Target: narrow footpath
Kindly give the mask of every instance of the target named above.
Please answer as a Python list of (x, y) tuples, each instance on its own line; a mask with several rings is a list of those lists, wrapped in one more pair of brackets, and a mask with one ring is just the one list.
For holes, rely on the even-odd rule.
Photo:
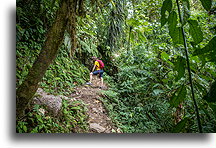
[[(101, 96), (101, 90), (99, 87), (99, 79), (96, 77), (94, 77), (93, 80), (93, 85), (89, 86), (90, 85), (85, 85), (75, 88), (75, 91), (72, 95), (71, 93), (71, 97), (75, 98), (78, 100), (82, 100), (87, 106), (87, 113), (89, 117), (88, 120), (89, 125), (89, 129), (88, 133), (111, 133), (115, 131), (116, 131), (116, 127), (114, 126), (113, 125), (110, 118), (108, 117), (107, 112), (103, 104), (99, 99)], [(106, 84), (103, 89), (107, 89), (107, 88)]]

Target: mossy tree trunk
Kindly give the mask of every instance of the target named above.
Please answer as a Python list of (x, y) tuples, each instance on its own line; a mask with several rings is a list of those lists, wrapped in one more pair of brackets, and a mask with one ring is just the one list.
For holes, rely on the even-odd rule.
[(28, 75), (24, 81), (17, 90), (16, 99), (16, 112), (17, 118), (18, 118), (22, 117), (27, 106), (31, 101), (34, 95), (38, 88), (38, 84), (42, 79), (47, 69), (52, 62), (56, 57), (59, 47), (61, 44), (63, 40), (64, 36), (64, 32), (66, 28), (67, 23), (68, 7), (68, 1), (66, 0), (62, 0), (61, 5), (57, 13), (55, 21), (49, 31), (47, 35), (47, 38), (43, 47), (38, 57), (29, 71)]
[(69, 25), (70, 23), (69, 27), (69, 31), (71, 39), (72, 47), (71, 45), (70, 57), (73, 57), (75, 51), (77, 47), (76, 29), (76, 24), (77, 24), (76, 20), (76, 16), (77, 6), (78, 1), (76, 0), (71, 0), (70, 3), (70, 10), (69, 13), (70, 11)]

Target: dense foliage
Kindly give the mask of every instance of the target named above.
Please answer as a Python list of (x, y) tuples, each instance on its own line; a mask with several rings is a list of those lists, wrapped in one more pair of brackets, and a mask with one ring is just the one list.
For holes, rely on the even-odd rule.
[(79, 133), (85, 132), (88, 128), (87, 124), (86, 119), (87, 118), (85, 114), (86, 109), (82, 102), (76, 101), (75, 100), (72, 104), (67, 100), (63, 100), (63, 103), (61, 111), (61, 115), (58, 117), (54, 117), (46, 111), (46, 107), (45, 106), (35, 105), (33, 107), (27, 114), (25, 118), (21, 121), (17, 121), (17, 129), (16, 129), (18, 133), (70, 133), (74, 132)]
[[(215, 0), (201, 0), (197, 1), (193, 0), (163, 0), (112, 0), (107, 2), (100, 0), (82, 0), (82, 13), (76, 16), (77, 24), (76, 29), (77, 47), (73, 54), (71, 54), (71, 48), (73, 45), (68, 30), (65, 31), (64, 39), (56, 58), (47, 70), (42, 80), (39, 85), (47, 92), (57, 95), (64, 95), (68, 96), (76, 86), (83, 84), (87, 81), (91, 67), (90, 56), (100, 56), (105, 63), (105, 81), (109, 87), (109, 91), (103, 91), (104, 95), (101, 99), (114, 123), (125, 133), (135, 133), (184, 132), (200, 132), (198, 117), (201, 122), (202, 132), (216, 132), (216, 103), (215, 92), (216, 64), (215, 60), (216, 32), (215, 18), (216, 4)], [(17, 88), (22, 84), (39, 53), (46, 39), (46, 35), (55, 18), (55, 14), (59, 6), (60, 1), (56, 0), (50, 1), (45, 0), (39, 1), (26, 1), (19, 0), (17, 3), (17, 21), (16, 25), (17, 31), (16, 62), (16, 82)], [(41, 107), (36, 106), (28, 112), (25, 119), (17, 122), (17, 132), (79, 132), (74, 130), (77, 126), (86, 129), (86, 120), (84, 107), (79, 107), (78, 111), (68, 106), (68, 104), (64, 103), (62, 110), (66, 117), (59, 119), (48, 115), (44, 116), (37, 110)], [(71, 120), (76, 120), (75, 124), (70, 125)], [(197, 117), (196, 108), (199, 112)], [(188, 57), (185, 55), (187, 49)], [(193, 107), (197, 102), (197, 107)], [(182, 34), (182, 27), (184, 31)]]
[[(137, 29), (133, 29), (136, 36), (131, 37), (130, 50), (118, 52), (119, 56), (116, 61), (120, 70), (117, 76), (117, 81), (113, 82), (112, 91), (104, 92), (108, 100), (105, 101), (113, 118), (121, 129), (125, 132), (199, 132), (197, 123), (197, 119), (194, 107), (194, 103), (191, 96), (191, 91), (188, 74), (186, 70), (188, 66), (186, 60), (183, 43), (183, 36), (177, 15), (176, 5), (169, 0), (165, 0), (159, 13), (155, 6), (154, 14), (147, 18), (148, 22), (144, 21), (145, 25), (143, 25), (143, 19), (133, 19), (137, 17), (141, 17), (139, 13), (127, 20)], [(212, 83), (212, 88), (215, 80), (215, 51), (213, 47), (215, 44), (215, 24), (211, 23), (216, 19), (212, 16), (207, 14), (202, 8), (190, 11), (190, 5), (189, 1), (182, 1), (183, 16), (186, 39), (188, 43), (188, 47), (190, 55), (190, 67), (192, 71), (192, 77), (195, 90), (195, 97), (199, 107), (199, 113), (201, 120), (201, 124), (203, 132), (215, 132), (216, 128), (215, 123), (215, 95), (209, 96), (209, 100), (211, 97), (213, 102), (207, 101), (204, 98)], [(133, 8), (139, 8), (140, 4), (134, 3)], [(160, 27), (158, 16), (161, 12), (161, 25)], [(168, 31), (162, 28), (168, 22)], [(145, 37), (138, 35), (144, 30)], [(155, 18), (155, 22), (150, 21), (153, 16)], [(198, 24), (197, 19), (203, 23)], [(167, 16), (167, 11), (170, 14)]]

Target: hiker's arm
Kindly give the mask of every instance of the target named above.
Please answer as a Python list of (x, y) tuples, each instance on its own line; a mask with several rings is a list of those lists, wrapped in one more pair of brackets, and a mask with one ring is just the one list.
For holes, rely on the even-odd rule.
[(96, 65), (95, 64), (92, 70), (92, 73), (95, 69)]

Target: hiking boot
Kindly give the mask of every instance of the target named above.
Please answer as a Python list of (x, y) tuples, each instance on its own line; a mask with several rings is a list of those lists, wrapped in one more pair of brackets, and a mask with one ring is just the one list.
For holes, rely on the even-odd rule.
[(86, 85), (92, 85), (92, 83), (91, 82), (87, 82)]

